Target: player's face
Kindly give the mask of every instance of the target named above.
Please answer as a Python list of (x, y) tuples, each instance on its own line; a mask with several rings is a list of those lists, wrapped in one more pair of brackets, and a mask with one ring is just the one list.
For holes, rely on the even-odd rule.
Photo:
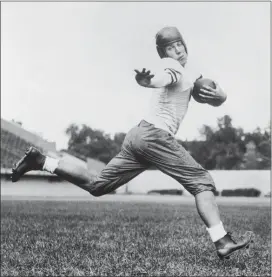
[(176, 41), (178, 42), (174, 42), (165, 47), (165, 51), (167, 56), (176, 60), (180, 62), (183, 66), (186, 64), (187, 60), (187, 54), (184, 46), (181, 41)]

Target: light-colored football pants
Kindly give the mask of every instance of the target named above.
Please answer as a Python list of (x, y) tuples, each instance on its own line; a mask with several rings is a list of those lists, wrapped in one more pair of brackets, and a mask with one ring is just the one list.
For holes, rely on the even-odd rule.
[(143, 120), (128, 132), (124, 140), (120, 153), (115, 156), (106, 166), (99, 175), (94, 177), (92, 181), (88, 185), (88, 191), (95, 196), (100, 196), (109, 193), (128, 182), (148, 168), (154, 167), (178, 181), (189, 192), (193, 195), (195, 195), (203, 191), (215, 191), (215, 186), (212, 178), (208, 172), (192, 158), (192, 156), (179, 144), (175, 138), (166, 131), (155, 127), (154, 125)]

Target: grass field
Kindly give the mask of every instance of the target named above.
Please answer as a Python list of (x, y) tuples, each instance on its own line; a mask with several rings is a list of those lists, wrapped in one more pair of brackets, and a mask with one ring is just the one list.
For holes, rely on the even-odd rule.
[(111, 201), (67, 201), (1, 200), (1, 276), (106, 276), (205, 276), (271, 276), (271, 226), (270, 207), (258, 205), (234, 205), (225, 203), (220, 208), (225, 227), (235, 236), (243, 234), (247, 229), (255, 232), (255, 243), (248, 252), (244, 251), (234, 254), (230, 260), (220, 261), (215, 254), (213, 245), (197, 213), (193, 202), (183, 203), (183, 201), (171, 203), (167, 202)]

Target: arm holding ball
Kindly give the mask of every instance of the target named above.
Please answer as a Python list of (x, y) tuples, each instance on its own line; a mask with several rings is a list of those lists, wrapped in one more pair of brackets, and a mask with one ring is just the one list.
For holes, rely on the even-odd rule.
[(210, 79), (200, 78), (194, 83), (194, 89), (193, 87), (192, 95), (195, 100), (200, 103), (206, 103), (213, 106), (219, 106), (224, 103), (227, 97), (226, 93), (223, 90), (219, 85), (218, 83)]
[(226, 94), (216, 81), (215, 83), (214, 81), (215, 87), (216, 88), (212, 88), (211, 86), (204, 85), (200, 90), (200, 95), (203, 99), (205, 102), (205, 99), (207, 104), (208, 102), (208, 104), (216, 107), (221, 105), (222, 104), (226, 101), (227, 97), (227, 95)]

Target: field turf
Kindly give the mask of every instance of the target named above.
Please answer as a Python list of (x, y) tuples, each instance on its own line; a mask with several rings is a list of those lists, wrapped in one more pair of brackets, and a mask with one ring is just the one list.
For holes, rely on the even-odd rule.
[(176, 202), (172, 203), (157, 202), (117, 201), (65, 201), (5, 200), (1, 200), (1, 276), (137, 276), (271, 276), (271, 218), (269, 206), (253, 205), (237, 205), (226, 204), (219, 206), (224, 224), (227, 230), (232, 231), (234, 237), (241, 235), (247, 230), (255, 231), (255, 242), (249, 251), (241, 251), (232, 256), (230, 260), (221, 261), (217, 258), (214, 247), (196, 210), (195, 206), (191, 203)]

